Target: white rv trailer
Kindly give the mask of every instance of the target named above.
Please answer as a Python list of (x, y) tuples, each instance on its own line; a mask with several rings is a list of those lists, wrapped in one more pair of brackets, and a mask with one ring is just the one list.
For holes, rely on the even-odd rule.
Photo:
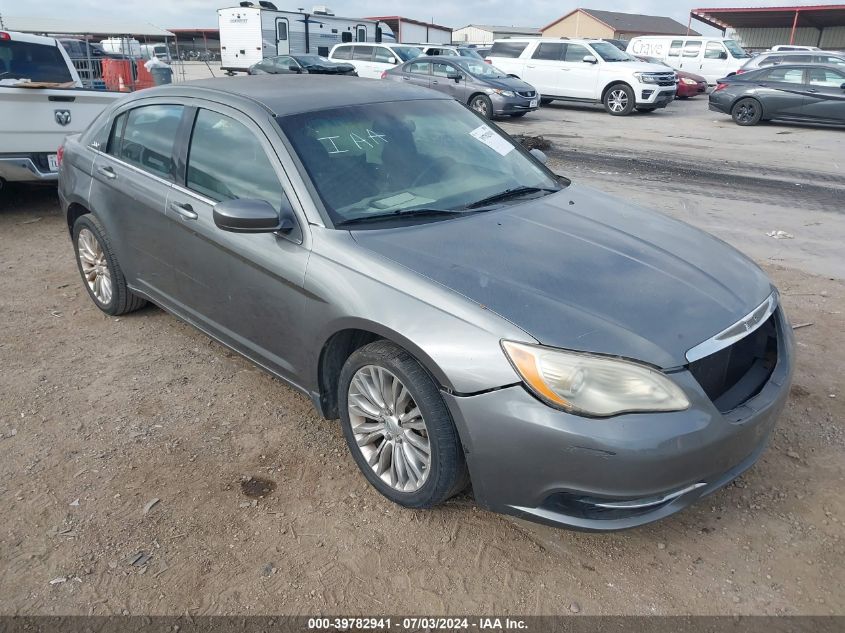
[(392, 31), (384, 22), (373, 20), (337, 17), (327, 7), (315, 7), (311, 12), (279, 11), (272, 3), (263, 1), (256, 4), (248, 1), (241, 2), (240, 6), (218, 9), (221, 52), (221, 67), (224, 72), (243, 72), (266, 57), (291, 54), (314, 54), (326, 56), (334, 45), (345, 42), (395, 42)]

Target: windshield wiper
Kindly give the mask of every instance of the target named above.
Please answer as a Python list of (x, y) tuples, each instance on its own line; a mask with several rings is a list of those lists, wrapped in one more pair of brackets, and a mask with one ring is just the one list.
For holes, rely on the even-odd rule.
[(503, 191), (481, 199), (466, 206), (465, 209), (476, 209), (493, 203), (528, 194), (541, 192), (556, 193), (561, 189), (551, 188), (520, 186)]
[(457, 215), (466, 214), (468, 211), (452, 209), (424, 208), (419, 209), (401, 210), (386, 213), (362, 216), (357, 217), (335, 223), (336, 227), (395, 219), (399, 219), (409, 217), (434, 216), (443, 215)]

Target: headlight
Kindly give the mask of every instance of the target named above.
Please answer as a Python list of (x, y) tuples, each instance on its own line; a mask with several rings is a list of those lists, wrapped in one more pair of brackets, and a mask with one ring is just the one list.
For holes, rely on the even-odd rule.
[(657, 76), (651, 73), (636, 72), (632, 74), (642, 83), (649, 84), (655, 84), (659, 82), (659, 80)]
[(690, 404), (682, 390), (664, 374), (647, 366), (634, 362), (508, 341), (501, 341), (505, 354), (531, 391), (547, 404), (580, 415), (605, 417), (627, 412), (679, 411), (688, 408)]
[(690, 78), (685, 77), (685, 78), (680, 79), (682, 80), (680, 81), (686, 85), (697, 85), (698, 82)]
[(497, 94), (506, 97), (514, 97), (515, 93), (513, 91), (498, 89), (489, 88), (484, 91), (488, 94)]

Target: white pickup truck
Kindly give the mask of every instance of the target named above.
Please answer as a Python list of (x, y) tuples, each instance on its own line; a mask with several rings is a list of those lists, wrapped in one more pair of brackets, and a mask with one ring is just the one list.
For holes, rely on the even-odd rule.
[(31, 182), (54, 181), (58, 178), (57, 150), (67, 135), (81, 132), (110, 103), (120, 97), (121, 93), (84, 89), (77, 73), (64, 49), (55, 39), (14, 32), (0, 31), (0, 187), (6, 182)]

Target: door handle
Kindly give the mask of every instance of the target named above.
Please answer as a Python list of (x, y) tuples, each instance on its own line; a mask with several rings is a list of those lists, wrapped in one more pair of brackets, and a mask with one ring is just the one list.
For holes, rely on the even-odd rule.
[(811, 93), (818, 93), (819, 91), (819, 90), (815, 88), (808, 89), (808, 92)]
[(181, 217), (185, 219), (195, 220), (198, 218), (198, 214), (195, 212), (190, 204), (183, 204), (172, 202), (170, 205), (170, 209), (176, 213)]
[(98, 173), (107, 178), (114, 180), (117, 176), (113, 169), (108, 166), (104, 167), (97, 168)]
[(536, 66), (530, 65), (525, 66), (530, 69), (532, 69), (536, 68)]

